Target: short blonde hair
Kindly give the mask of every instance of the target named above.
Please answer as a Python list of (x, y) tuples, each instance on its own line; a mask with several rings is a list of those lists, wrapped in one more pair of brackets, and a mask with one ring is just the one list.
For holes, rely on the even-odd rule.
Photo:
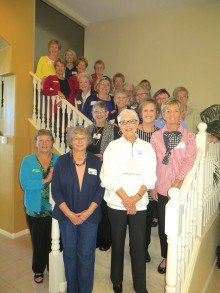
[(85, 57), (81, 56), (82, 57), (78, 57), (76, 61), (76, 66), (78, 66), (80, 62), (84, 62), (87, 68), (88, 66), (88, 61)]
[(64, 58), (66, 62), (66, 56), (67, 52), (71, 52), (73, 56), (73, 62), (75, 62), (77, 58), (76, 55), (75, 51), (74, 51), (71, 49), (67, 49), (64, 54)]
[(164, 115), (164, 114), (166, 110), (170, 105), (174, 105), (178, 106), (179, 109), (181, 114), (182, 114), (184, 110), (184, 106), (182, 102), (182, 101), (179, 100), (179, 99), (172, 97), (166, 100), (166, 101), (162, 103), (161, 107), (161, 111), (163, 115)]
[(142, 99), (140, 103), (138, 108), (138, 112), (141, 118), (142, 118), (142, 113), (143, 109), (145, 106), (145, 105), (149, 104), (153, 104), (155, 108), (156, 112), (156, 119), (157, 119), (160, 113), (160, 108), (158, 103), (155, 99), (149, 98), (146, 98)]
[(125, 77), (122, 73), (118, 73), (114, 75), (113, 78), (113, 85), (115, 82), (116, 78), (121, 78), (123, 83), (125, 82)]
[(64, 68), (66, 68), (66, 64), (65, 60), (61, 58), (57, 58), (54, 63), (54, 67), (55, 69), (58, 62), (64, 65)]
[(182, 91), (186, 92), (187, 95), (187, 99), (189, 94), (189, 93), (187, 89), (185, 87), (179, 86), (181, 87), (176, 87), (173, 92), (173, 97), (177, 98), (177, 96), (178, 92)]
[(36, 134), (34, 139), (34, 143), (36, 144), (38, 137), (42, 135), (49, 136), (51, 139), (52, 143), (56, 142), (55, 141), (51, 131), (46, 129), (41, 129), (39, 130), (38, 130)]
[(97, 64), (99, 64), (103, 66), (103, 69), (105, 69), (105, 65), (103, 61), (101, 60), (97, 60), (94, 64), (94, 71), (95, 69)]
[(48, 43), (48, 50), (49, 50), (51, 45), (54, 44), (58, 45), (59, 50), (61, 50), (61, 45), (60, 41), (56, 40), (57, 39), (53, 39), (49, 41), (51, 42)]
[(110, 85), (110, 93), (112, 90), (112, 83), (111, 79), (107, 76), (102, 76), (101, 78), (97, 79), (97, 81), (95, 83), (94, 88), (97, 93), (99, 90), (100, 85), (102, 81), (107, 80), (109, 81)]

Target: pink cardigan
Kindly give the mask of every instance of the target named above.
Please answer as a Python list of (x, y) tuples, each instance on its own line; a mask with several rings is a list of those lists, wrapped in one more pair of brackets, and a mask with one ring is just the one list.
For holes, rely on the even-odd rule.
[(157, 159), (157, 165), (156, 176), (157, 174), (156, 188), (157, 192), (167, 197), (167, 192), (171, 187), (175, 179), (183, 180), (187, 174), (192, 168), (196, 157), (196, 145), (195, 134), (194, 134), (188, 130), (183, 128), (180, 124), (178, 130), (183, 134), (180, 144), (171, 151), (170, 160), (169, 164), (167, 165), (162, 164), (162, 161), (165, 155), (166, 149), (163, 138), (163, 132), (168, 130), (166, 124), (163, 128), (153, 133), (151, 140), (151, 144), (154, 149), (156, 153)]

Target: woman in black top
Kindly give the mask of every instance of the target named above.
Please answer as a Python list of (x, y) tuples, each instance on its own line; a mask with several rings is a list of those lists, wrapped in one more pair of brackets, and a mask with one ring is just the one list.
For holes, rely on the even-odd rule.
[[(111, 124), (106, 120), (108, 116), (108, 109), (105, 102), (101, 101), (97, 101), (93, 106), (92, 111), (94, 122), (93, 124), (87, 127), (92, 136), (92, 143), (87, 148), (87, 150), (99, 157), (102, 162), (102, 160), (104, 151), (110, 142), (117, 139), (121, 136), (120, 131), (118, 127)], [(109, 249), (111, 245), (111, 236), (110, 225), (107, 213), (107, 208), (106, 203), (103, 199), (101, 204), (102, 210), (102, 219), (99, 225), (97, 239), (97, 246), (100, 250), (105, 251)]]
[[(142, 123), (138, 125), (137, 133), (139, 138), (150, 143), (151, 138), (153, 133), (159, 129), (154, 125), (155, 121), (158, 117), (160, 112), (158, 102), (154, 99), (148, 98), (144, 98), (140, 103), (138, 110), (141, 118)], [(150, 195), (150, 193), (148, 193), (149, 203), (147, 207), (147, 213), (146, 234), (146, 262), (150, 262), (151, 259), (148, 251), (148, 247), (151, 241), (151, 227), (154, 216), (156, 209), (156, 201), (154, 201)]]

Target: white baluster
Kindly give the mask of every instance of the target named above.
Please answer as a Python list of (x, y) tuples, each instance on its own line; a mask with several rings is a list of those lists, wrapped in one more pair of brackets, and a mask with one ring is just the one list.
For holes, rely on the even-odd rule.
[(50, 129), (50, 97), (48, 96), (43, 96), (44, 100), (45, 98), (47, 102), (47, 129)]
[(167, 235), (168, 250), (167, 257), (166, 283), (166, 293), (173, 293), (177, 292), (177, 284), (178, 254), (178, 250), (179, 236), (181, 233), (181, 225), (179, 225), (179, 221), (181, 218), (181, 212), (179, 200), (180, 194), (180, 190), (176, 188), (171, 188), (168, 193), (171, 199), (166, 205), (165, 224), (165, 232)]
[(37, 119), (36, 116), (36, 110), (37, 112), (36, 105), (36, 97), (37, 85), (36, 87), (37, 83), (37, 82), (35, 78), (33, 78), (33, 85), (34, 89), (33, 94), (33, 108), (32, 119), (34, 124), (36, 124)]
[(198, 127), (199, 131), (197, 135), (196, 136), (196, 140), (197, 148), (202, 148), (203, 150), (203, 154), (200, 163), (199, 173), (198, 192), (198, 207), (197, 226), (197, 235), (201, 237), (203, 229), (203, 197), (205, 177), (205, 167), (206, 147), (207, 136), (206, 132), (207, 126), (205, 123), (199, 123)]
[(71, 125), (70, 124), (70, 119), (72, 111), (70, 107), (67, 106), (67, 126)]
[[(55, 133), (55, 115), (54, 110), (56, 98), (56, 96), (52, 96), (50, 97), (52, 101), (52, 107), (51, 105), (52, 109), (51, 108), (50, 113), (52, 113), (52, 117), (50, 118), (52, 118), (52, 122), (51, 129), (53, 136)], [(57, 114), (57, 118), (58, 120), (58, 116)]]
[[(63, 257), (63, 253), (59, 251), (60, 245), (60, 233), (58, 221), (56, 219), (52, 218), (52, 230), (51, 234), (52, 242), (51, 251), (49, 255), (49, 292), (53, 293), (64, 292), (66, 289), (66, 283), (64, 270)], [(53, 200), (51, 192), (51, 187), (50, 190), (50, 202), (52, 206), (52, 210), (53, 209), (55, 204)]]
[(65, 128), (65, 116), (66, 104), (62, 103), (62, 122), (61, 137), (61, 149), (62, 153), (65, 153), (65, 144), (64, 140), (66, 131)]
[(37, 121), (37, 127), (40, 128), (41, 128), (41, 106), (40, 108), (41, 104), (41, 83), (42, 82), (38, 81), (38, 106)]
[[(56, 129), (56, 145), (59, 149), (60, 147), (60, 126), (61, 128), (60, 123), (60, 107), (57, 107), (57, 114)], [(59, 99), (57, 95), (57, 104), (59, 101)]]
[(42, 119), (41, 128), (45, 129), (46, 122), (46, 118), (45, 111), (46, 110), (45, 107), (45, 98), (46, 97), (42, 96)]

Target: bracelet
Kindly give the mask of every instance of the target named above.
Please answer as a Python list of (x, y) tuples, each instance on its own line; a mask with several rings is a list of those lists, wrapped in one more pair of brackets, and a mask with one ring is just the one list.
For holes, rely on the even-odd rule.
[(142, 198), (141, 194), (137, 193), (137, 196), (138, 194), (141, 200)]

